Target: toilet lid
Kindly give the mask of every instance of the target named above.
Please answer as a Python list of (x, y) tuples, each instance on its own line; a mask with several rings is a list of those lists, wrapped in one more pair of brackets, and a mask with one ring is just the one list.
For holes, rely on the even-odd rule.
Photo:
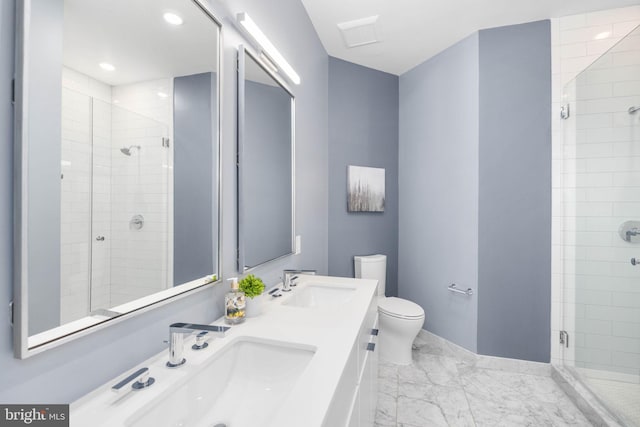
[(423, 308), (411, 301), (395, 297), (388, 297), (378, 299), (378, 308), (380, 312), (396, 317), (407, 318), (419, 318), (424, 317), (425, 314)]

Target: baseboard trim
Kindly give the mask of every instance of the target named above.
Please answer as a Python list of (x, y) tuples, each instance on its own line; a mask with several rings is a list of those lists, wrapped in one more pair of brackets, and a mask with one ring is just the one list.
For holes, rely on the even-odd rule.
[(439, 346), (443, 352), (449, 352), (465, 361), (474, 365), (479, 368), (540, 376), (551, 376), (551, 365), (546, 363), (484, 355), (477, 354), (469, 350), (428, 331), (423, 329), (418, 333), (418, 337), (425, 341), (430, 345)]

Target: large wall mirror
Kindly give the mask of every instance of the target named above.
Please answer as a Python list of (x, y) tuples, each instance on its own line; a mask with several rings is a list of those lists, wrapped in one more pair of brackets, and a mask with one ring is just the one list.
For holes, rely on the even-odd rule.
[(243, 272), (265, 263), (293, 253), (294, 223), (294, 108), (294, 97), (282, 80), (269, 70), (269, 64), (263, 59), (259, 59), (241, 45), (238, 51), (238, 231), (238, 271)]
[(22, 358), (81, 335), (131, 313), (141, 311), (213, 282), (219, 277), (219, 23), (203, 3), (196, 0), (24, 0), (19, 2), (16, 143), (16, 254), (14, 303), (15, 355)]

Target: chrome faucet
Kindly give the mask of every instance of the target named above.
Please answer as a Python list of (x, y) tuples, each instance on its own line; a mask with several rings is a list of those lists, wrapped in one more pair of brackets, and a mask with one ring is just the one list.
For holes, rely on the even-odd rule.
[(625, 236), (626, 234), (626, 239), (624, 239), (628, 242), (631, 242), (631, 237), (634, 236), (640, 235), (640, 230), (636, 227), (626, 231)]
[(317, 270), (311, 270), (289, 269), (284, 269), (283, 272), (283, 286), (282, 291), (287, 292), (291, 291), (291, 287), (297, 286), (296, 281), (301, 274), (308, 275), (315, 275)]
[(298, 277), (295, 273), (291, 272), (287, 272), (286, 269), (283, 275), (283, 282), (282, 291), (285, 292), (290, 292), (292, 286), (296, 286), (295, 281)]
[(204, 336), (203, 332), (210, 333), (217, 337), (224, 337), (226, 332), (231, 328), (227, 326), (223, 326), (185, 323), (174, 323), (170, 325), (169, 354), (169, 360), (166, 364), (166, 366), (171, 368), (181, 366), (187, 361), (183, 356), (184, 347), (183, 345), (184, 337), (196, 332), (200, 331), (201, 333), (198, 335), (200, 339), (200, 343), (193, 347), (195, 349), (199, 349), (207, 347), (201, 342)]

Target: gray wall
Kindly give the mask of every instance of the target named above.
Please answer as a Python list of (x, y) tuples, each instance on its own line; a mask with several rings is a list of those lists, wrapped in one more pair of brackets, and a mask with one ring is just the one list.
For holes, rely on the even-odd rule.
[[(291, 203), (291, 97), (284, 89), (252, 81), (245, 81), (245, 127), (242, 166), (244, 198), (244, 216), (243, 227), (245, 256), (244, 265), (250, 267), (279, 257), (292, 252)], [(246, 61), (253, 61), (247, 55)]]
[(212, 210), (217, 208), (217, 203), (214, 183), (217, 178), (217, 154), (212, 143), (216, 124), (213, 120), (215, 116), (215, 104), (211, 102), (215, 95), (215, 76), (212, 72), (174, 78), (174, 139), (173, 143), (174, 163), (174, 228), (173, 257), (174, 261), (173, 282), (175, 286), (216, 272), (214, 261), (213, 241), (217, 241), (217, 227), (212, 226), (213, 221), (218, 219)]
[(479, 243), (478, 353), (546, 362), (550, 359), (551, 203), (551, 47), (549, 20), (480, 31), (480, 72)]
[[(353, 256), (379, 253), (387, 255), (387, 282), (386, 295), (391, 296), (397, 295), (398, 267), (398, 122), (399, 80), (396, 76), (350, 63), (336, 58), (329, 58), (329, 271), (330, 275), (353, 277), (354, 271)], [(353, 165), (385, 168), (385, 186), (386, 190), (385, 209), (384, 213), (353, 213), (347, 211), (347, 165)]]
[(399, 222), (399, 296), (416, 302), (426, 310), (425, 328), (472, 351), (476, 351), (477, 303), (476, 295), (470, 298), (449, 292), (446, 287), (453, 282), (462, 288), (470, 287), (477, 291), (478, 269), (478, 86), (478, 35), (474, 34), (406, 73), (400, 76), (400, 132), (399, 165), (400, 209)]
[(31, 148), (29, 153), (28, 168), (31, 178), (28, 183), (30, 187), (28, 228), (28, 254), (30, 262), (28, 268), (29, 280), (35, 290), (29, 297), (29, 311), (40, 314), (32, 319), (29, 326), (31, 335), (60, 325), (60, 306), (51, 302), (60, 300), (60, 272), (61, 250), (60, 224), (61, 216), (60, 200), (61, 192), (61, 165), (59, 160), (61, 151), (61, 136), (62, 62), (63, 32), (59, 24), (63, 21), (64, 4), (62, 0), (34, 0), (32, 6), (33, 14), (31, 24), (32, 31), (29, 46), (34, 56), (28, 69), (31, 86), (28, 103), (32, 119), (29, 126), (28, 131)]
[[(551, 169), (550, 107), (551, 101), (550, 26), (548, 20), (532, 23), (480, 31), (400, 77), (400, 245), (399, 294), (422, 305), (426, 312), (426, 329), (480, 354), (548, 362), (550, 357)], [(445, 288), (451, 283), (476, 291), (471, 297), (451, 293)]]
[[(271, 3), (258, 0), (236, 0), (223, 3), (210, 0), (211, 7), (226, 24), (223, 49), (222, 148), (223, 165), (222, 212), (222, 267), (225, 278), (236, 275), (235, 200), (235, 73), (236, 45), (247, 42), (228, 24), (241, 11), (247, 11), (302, 77), (302, 84), (294, 88), (297, 101), (296, 123), (297, 127), (297, 215), (296, 222), (297, 232), (303, 236), (303, 254), (289, 257), (255, 271), (269, 285), (275, 283), (283, 268), (317, 268), (322, 275), (327, 273), (327, 127), (327, 56), (301, 3), (297, 0), (280, 0), (276, 9)], [(25, 403), (34, 402), (61, 403), (70, 402), (166, 348), (162, 342), (167, 336), (169, 323), (177, 321), (210, 322), (222, 315), (223, 296), (228, 289), (227, 284), (217, 286), (174, 302), (25, 360), (13, 359), (12, 333), (7, 316), (0, 316), (0, 385), (0, 403)], [(0, 144), (0, 281), (4, 289), (0, 296), (0, 307), (7, 307), (12, 295), (12, 156), (11, 143)], [(12, 141), (12, 113), (10, 101), (10, 91), (14, 60), (14, 1), (1, 1), (0, 9), (0, 129), (5, 141)]]

